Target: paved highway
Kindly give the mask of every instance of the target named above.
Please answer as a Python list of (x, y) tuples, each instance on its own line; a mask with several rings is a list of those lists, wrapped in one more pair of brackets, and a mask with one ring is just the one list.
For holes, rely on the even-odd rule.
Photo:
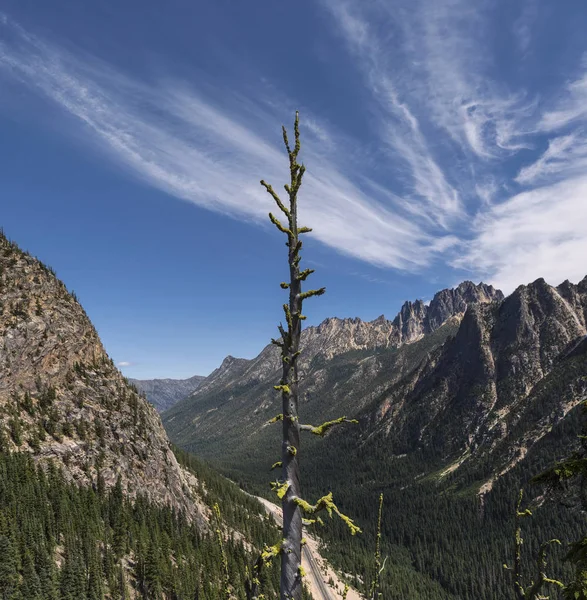
[[(306, 584), (309, 584), (310, 590), (315, 600), (337, 600), (325, 582), (315, 553), (308, 545), (304, 545), (302, 551), (303, 565), (306, 571)], [(280, 507), (260, 497), (256, 498), (263, 504), (266, 509), (275, 519), (280, 527), (282, 524), (282, 517)]]
[[(312, 579), (317, 585), (312, 586), (311, 592), (314, 597), (314, 600), (333, 600), (332, 594), (324, 581), (321, 571), (314, 555), (308, 546), (304, 546), (302, 550), (304, 556), (313, 576)], [(321, 598), (315, 598), (318, 593)]]

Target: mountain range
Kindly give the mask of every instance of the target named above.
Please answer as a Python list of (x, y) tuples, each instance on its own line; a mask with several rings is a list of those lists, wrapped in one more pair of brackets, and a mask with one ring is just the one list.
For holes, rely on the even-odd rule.
[(140, 391), (144, 393), (148, 401), (156, 408), (158, 412), (163, 412), (191, 394), (196, 390), (205, 377), (196, 375), (187, 379), (161, 379), (141, 380), (129, 378), (128, 381), (136, 386)]
[[(248, 491), (268, 496), (269, 466), (279, 458), (280, 428), (267, 423), (280, 411), (280, 400), (273, 388), (281, 376), (278, 349), (271, 343), (252, 361), (228, 356), (209, 377), (132, 383), (116, 369), (80, 303), (49, 268), (0, 234), (0, 555), (2, 592), (28, 597), (100, 599), (123, 597), (222, 597), (223, 557), (209, 525), (212, 519), (224, 534), (234, 596), (242, 592), (251, 550), (277, 539), (259, 504), (200, 461), (169, 443), (196, 453)], [(300, 364), (302, 420), (316, 425), (345, 414), (358, 422), (333, 429), (324, 439), (305, 438), (300, 453), (305, 493), (311, 500), (331, 490), (340, 508), (356, 520), (365, 533), (352, 541), (337, 521), (322, 531), (323, 552), (363, 592), (372, 576), (375, 529), (373, 514), (379, 493), (384, 492), (382, 546), (389, 560), (381, 581), (384, 598), (411, 600), (490, 600), (508, 595), (509, 583), (501, 568), (512, 546), (513, 514), (517, 492), (531, 477), (576, 449), (581, 417), (578, 405), (587, 398), (587, 278), (576, 284), (567, 281), (555, 287), (541, 279), (519, 287), (507, 297), (489, 285), (468, 283), (438, 292), (430, 302), (406, 302), (393, 320), (328, 319), (303, 331)], [(584, 516), (550, 501), (540, 488), (527, 487), (527, 498), (536, 504), (526, 547), (533, 552), (545, 538), (574, 539)], [(163, 413), (162, 420), (139, 386), (160, 406), (189, 394)], [(552, 576), (564, 578), (562, 555), (552, 552)], [(268, 598), (276, 595), (276, 569), (271, 570), (265, 582)], [(220, 523), (212, 507), (218, 502), (223, 512)], [(526, 553), (521, 563), (529, 569), (531, 556)]]
[[(308, 419), (325, 420), (338, 413), (356, 413), (378, 395), (382, 389), (416, 367), (420, 348), (430, 350), (443, 343), (458, 326), (469, 304), (488, 304), (503, 300), (502, 292), (482, 283), (463, 282), (457, 288), (439, 291), (427, 306), (422, 300), (404, 303), (399, 312), (391, 322), (382, 316), (369, 323), (355, 317), (350, 319), (328, 318), (316, 327), (307, 327), (302, 334), (302, 352), (299, 361), (303, 390), (303, 413)], [(211, 457), (216, 450), (215, 441), (219, 442), (218, 453), (229, 451), (233, 443), (240, 448), (252, 436), (254, 445), (263, 425), (277, 408), (276, 397), (272, 387), (279, 378), (280, 356), (277, 348), (270, 343), (252, 361), (228, 356), (219, 367), (201, 382), (197, 390), (163, 415), (165, 427), (176, 443)]]
[[(422, 301), (406, 302), (392, 322), (382, 317), (370, 322), (332, 318), (302, 332), (300, 419), (315, 425), (344, 415), (358, 420), (358, 425), (344, 425), (328, 434), (325, 440), (304, 439), (300, 458), (306, 491), (315, 496), (332, 489), (344, 508), (369, 530), (378, 491), (385, 490), (391, 501), (385, 512), (389, 552), (399, 558), (411, 555), (409, 571), (391, 565), (385, 582), (386, 598), (473, 598), (495, 598), (496, 591), (507, 594), (506, 577), (495, 575), (505, 560), (510, 528), (508, 506), (514, 504), (517, 489), (543, 468), (573, 451), (577, 444), (579, 404), (587, 398), (587, 277), (577, 284), (566, 281), (555, 288), (541, 279), (519, 287), (507, 297), (490, 286), (465, 282), (455, 288), (438, 292), (428, 306)], [(280, 412), (280, 397), (272, 388), (280, 379), (279, 354), (270, 344), (252, 361), (229, 356), (191, 395), (163, 414), (164, 424), (173, 442), (207, 459), (242, 486), (263, 493), (270, 478), (269, 466), (279, 458), (280, 430), (267, 422)], [(535, 518), (536, 534), (552, 537), (577, 525), (577, 515), (563, 512), (551, 505)], [(352, 571), (342, 533), (325, 533), (325, 544), (341, 568)], [(460, 550), (439, 559), (437, 548), (444, 547), (451, 530)], [(370, 568), (367, 540), (351, 564)], [(472, 556), (480, 564), (475, 570), (465, 567)], [(539, 490), (529, 489), (529, 498), (539, 497)], [(400, 595), (395, 585), (401, 578), (404, 588)]]

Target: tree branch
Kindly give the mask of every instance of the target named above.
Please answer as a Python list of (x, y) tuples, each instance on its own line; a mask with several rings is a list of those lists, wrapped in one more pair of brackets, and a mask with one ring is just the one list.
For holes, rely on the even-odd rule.
[(273, 189), (271, 185), (266, 183), (264, 180), (259, 181), (261, 184), (273, 198), (277, 205), (280, 209), (286, 216), (288, 220), (291, 218), (291, 214), (289, 210), (285, 206), (277, 194)]
[(299, 294), (299, 298), (300, 300), (304, 300), (314, 296), (319, 296), (323, 295), (326, 291), (324, 287), (316, 290), (310, 290)]
[(308, 431), (313, 434), (322, 437), (324, 437), (329, 430), (333, 427), (340, 424), (345, 423), (358, 424), (359, 422), (354, 419), (347, 419), (346, 416), (330, 421), (328, 421), (318, 426), (307, 425), (305, 424), (299, 426), (302, 431)]
[(269, 217), (272, 223), (281, 231), (286, 234), (290, 237), (294, 237), (290, 229), (286, 228), (272, 213), (269, 213)]
[(326, 510), (331, 518), (334, 511), (346, 524), (349, 528), (352, 535), (362, 532), (360, 528), (354, 524), (353, 520), (339, 511), (338, 507), (334, 503), (332, 497), (332, 492), (331, 492), (319, 499), (315, 505), (311, 505), (306, 501), (298, 497), (292, 498), (293, 502), (297, 505), (307, 514), (314, 515), (322, 510)]

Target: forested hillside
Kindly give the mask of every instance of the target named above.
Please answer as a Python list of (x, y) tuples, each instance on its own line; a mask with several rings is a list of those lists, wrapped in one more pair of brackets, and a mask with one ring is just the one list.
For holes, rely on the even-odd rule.
[[(208, 527), (204, 528), (168, 507), (157, 506), (141, 495), (130, 502), (119, 483), (109, 490), (102, 483), (95, 488), (69, 483), (55, 462), (45, 470), (37, 466), (28, 454), (1, 452), (0, 457), (0, 597), (4, 600), (91, 600), (143, 598), (147, 600), (170, 599), (225, 599), (225, 572), (222, 552), (215, 535)], [(222, 506), (224, 548), (232, 598), (244, 598), (244, 584), (251, 561), (250, 543), (259, 551), (265, 543), (276, 543), (278, 531), (262, 514), (264, 509), (255, 501), (248, 498), (235, 486), (202, 466), (197, 469), (200, 491), (209, 509), (217, 502)], [(268, 598), (277, 597), (278, 579), (275, 568), (264, 571), (263, 588)]]
[[(155, 409), (114, 367), (81, 305), (48, 268), (0, 234), (0, 599), (5, 600), (86, 600), (121, 599), (176, 600), (244, 598), (246, 573), (266, 544), (275, 545), (279, 535), (260, 504), (239, 490), (237, 486), (180, 450), (175, 454)], [(278, 589), (276, 569), (265, 569), (261, 587), (267, 598), (275, 598)], [(216, 516), (215, 505), (220, 509), (220, 519)]]
[[(512, 560), (514, 549), (514, 514), (519, 487), (526, 486), (528, 502), (540, 496), (542, 489), (526, 485), (532, 477), (577, 448), (581, 417), (580, 403), (587, 398), (587, 349), (586, 340), (587, 278), (577, 285), (566, 282), (555, 288), (541, 280), (519, 288), (506, 299), (469, 305), (464, 315), (449, 318), (442, 326), (399, 347), (373, 347), (311, 358), (303, 372), (301, 420), (316, 423), (343, 414), (357, 418), (360, 424), (331, 432), (323, 441), (305, 437), (302, 464), (306, 495), (314, 499), (332, 489), (339, 508), (356, 519), (365, 532), (350, 543), (344, 527), (334, 522), (322, 530), (330, 558), (346, 572), (358, 575), (357, 586), (365, 592), (372, 577), (375, 518), (378, 493), (385, 492), (383, 531), (385, 551), (389, 556), (382, 582), (384, 598), (465, 600), (473, 597), (487, 600), (512, 595), (511, 575), (501, 565)], [(241, 485), (267, 495), (267, 469), (279, 450), (279, 426), (265, 424), (277, 410), (271, 398), (270, 380), (244, 381), (249, 364), (233, 360), (216, 374), (217, 381), (203, 382), (201, 390), (163, 417), (177, 443), (201, 453)], [(546, 500), (525, 524), (524, 566), (534, 573), (534, 555), (541, 541), (560, 537), (563, 547), (551, 549), (551, 576), (565, 576), (562, 558), (585, 518), (580, 512)], [(257, 430), (240, 419), (219, 429), (231, 443), (207, 428), (221, 414), (237, 414), (247, 406), (250, 420), (261, 423)], [(191, 414), (195, 417), (181, 428), (174, 422), (177, 416)], [(234, 379), (218, 377), (231, 368)]]

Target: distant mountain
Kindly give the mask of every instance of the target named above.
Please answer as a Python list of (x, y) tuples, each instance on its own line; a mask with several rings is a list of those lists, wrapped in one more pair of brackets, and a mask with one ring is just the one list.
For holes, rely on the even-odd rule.
[[(382, 316), (370, 322), (354, 319), (329, 318), (316, 327), (307, 327), (302, 334), (302, 353), (299, 364), (304, 382), (304, 416), (309, 419), (327, 417), (341, 411), (355, 413), (378, 394), (379, 387), (416, 366), (414, 359), (409, 358), (418, 348), (440, 345), (458, 324), (470, 303), (489, 303), (503, 299), (502, 292), (482, 283), (463, 282), (457, 288), (438, 291), (428, 306), (420, 300), (405, 303), (396, 317), (391, 322)], [(272, 386), (279, 380), (280, 358), (278, 349), (270, 344), (255, 358), (250, 360), (227, 357), (219, 368), (202, 381), (195, 392), (163, 415), (165, 426), (172, 439), (181, 445), (208, 456), (223, 454), (227, 459), (231, 448), (238, 448), (251, 436), (257, 436), (263, 424), (277, 408), (277, 399)], [(343, 364), (352, 365), (353, 377), (348, 383), (338, 372)], [(392, 356), (398, 367), (391, 373), (382, 355)], [(338, 392), (332, 395), (335, 386)]]
[(140, 380), (129, 378), (129, 381), (145, 394), (148, 401), (155, 406), (158, 412), (163, 412), (191, 394), (196, 390), (205, 377), (197, 375), (187, 379), (162, 379)]
[(465, 461), (484, 465), (482, 491), (487, 491), (495, 480), (502, 476), (527, 455), (528, 451), (587, 396), (587, 277), (578, 286), (567, 281), (557, 287), (550, 286), (542, 279), (518, 289), (500, 303), (470, 305), (455, 335), (396, 384), (388, 387), (362, 414), (370, 436), (381, 435), (389, 440), (391, 452), (399, 454), (422, 451), (445, 460), (458, 459), (452, 466), (456, 471)]
[[(364, 550), (353, 550), (353, 568), (369, 570), (373, 540), (373, 511), (380, 491), (385, 490), (384, 537), (390, 559), (384, 576), (384, 598), (444, 600), (507, 597), (510, 584), (501, 566), (510, 556), (513, 507), (517, 491), (535, 474), (576, 449), (581, 417), (579, 405), (587, 399), (587, 278), (576, 285), (567, 281), (554, 288), (541, 279), (520, 287), (507, 297), (487, 286), (468, 283), (438, 293), (428, 307), (421, 301), (406, 303), (392, 322), (382, 317), (368, 324), (357, 319), (329, 319), (304, 331), (302, 343), (300, 412), (302, 421), (317, 424), (343, 415), (359, 419), (359, 425), (336, 428), (322, 441), (306, 435), (300, 455), (305, 493), (314, 499), (330, 488), (343, 507), (366, 529), (358, 543)], [(280, 378), (278, 350), (269, 345), (251, 362), (230, 357), (191, 395), (163, 415), (164, 424), (174, 442), (207, 458), (242, 485), (258, 490), (266, 489), (270, 465), (280, 457), (280, 427), (266, 422), (281, 411), (279, 394), (271, 388)], [(532, 550), (539, 541), (553, 538), (574, 539), (583, 517), (551, 503), (526, 524)], [(330, 553), (348, 573), (350, 566), (347, 547), (339, 533), (323, 533)], [(559, 556), (552, 557), (553, 576), (563, 574)], [(526, 497), (540, 499), (540, 490), (529, 488)], [(530, 570), (531, 554), (523, 559)]]

